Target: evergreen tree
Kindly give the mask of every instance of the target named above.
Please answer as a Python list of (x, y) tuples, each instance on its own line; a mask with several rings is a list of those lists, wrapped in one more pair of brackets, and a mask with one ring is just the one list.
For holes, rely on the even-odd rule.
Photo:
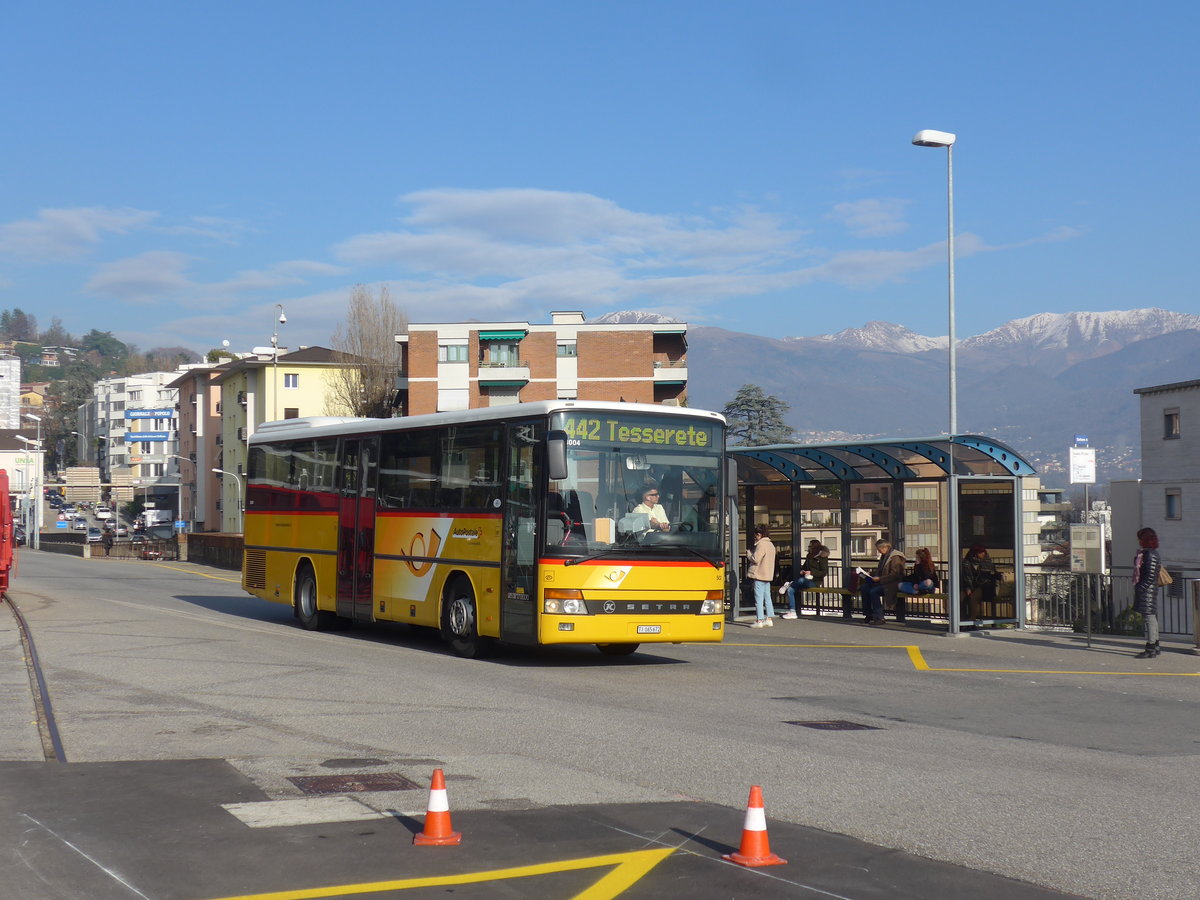
[(748, 384), (742, 386), (731, 401), (724, 407), (723, 412), (729, 423), (728, 435), (731, 442), (749, 446), (759, 446), (792, 442), (793, 430), (783, 419), (790, 406), (786, 402), (771, 395), (766, 395), (760, 386)]
[(35, 317), (27, 314), (18, 308), (12, 310), (7, 330), (11, 340), (35, 342), (38, 340), (38, 329)]

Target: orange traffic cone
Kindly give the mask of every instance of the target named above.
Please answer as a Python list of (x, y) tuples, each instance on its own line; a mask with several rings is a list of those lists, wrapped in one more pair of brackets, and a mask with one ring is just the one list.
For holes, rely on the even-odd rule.
[(785, 860), (770, 851), (769, 845), (761, 787), (756, 785), (751, 787), (744, 823), (743, 833), (739, 850), (731, 854), (723, 855), (723, 859), (747, 867), (757, 867), (786, 864)]
[(413, 839), (414, 845), (458, 845), (462, 838), (461, 833), (452, 831), (451, 819), (443, 771), (441, 768), (436, 768), (433, 773), (425, 821), (423, 831), (415, 835)]

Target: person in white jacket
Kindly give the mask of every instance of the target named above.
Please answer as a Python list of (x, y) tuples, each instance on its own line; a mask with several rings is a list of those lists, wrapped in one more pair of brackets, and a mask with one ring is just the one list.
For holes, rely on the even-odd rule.
[(747, 557), (750, 563), (746, 576), (752, 582), (756, 611), (756, 621), (750, 627), (760, 628), (772, 626), (775, 613), (770, 587), (774, 576), (776, 552), (775, 547), (768, 535), (768, 526), (760, 524), (754, 528), (755, 542), (752, 548), (747, 551)]

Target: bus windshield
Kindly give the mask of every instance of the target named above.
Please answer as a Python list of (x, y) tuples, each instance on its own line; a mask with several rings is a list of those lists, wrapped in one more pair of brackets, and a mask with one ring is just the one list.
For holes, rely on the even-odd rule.
[(718, 560), (721, 555), (723, 472), (721, 463), (724, 436), (719, 422), (642, 414), (559, 413), (550, 426), (567, 434), (568, 478), (549, 481), (546, 499), (544, 552), (550, 556), (574, 557), (609, 551), (622, 555), (701, 555)]

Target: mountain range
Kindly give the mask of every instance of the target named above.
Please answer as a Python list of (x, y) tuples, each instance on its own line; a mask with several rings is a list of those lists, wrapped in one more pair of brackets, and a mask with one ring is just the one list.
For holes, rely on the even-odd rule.
[[(1200, 378), (1200, 317), (1159, 309), (1102, 312), (1045, 313), (1014, 320), (990, 331), (957, 340), (958, 432), (988, 435), (1007, 444), (1034, 464), (1046, 485), (1067, 487), (1067, 451), (1077, 434), (1087, 434), (1096, 452), (1100, 480), (1137, 477), (1140, 472), (1140, 422), (1135, 388)], [(829, 335), (772, 338), (705, 326), (688, 326), (689, 405), (720, 410), (743, 384), (754, 384), (790, 405), (786, 418), (801, 442), (928, 436), (946, 433), (948, 420), (947, 337), (925, 337), (897, 324), (877, 321)], [(624, 311), (597, 317), (594, 322), (644, 323), (676, 321), (649, 313)]]

